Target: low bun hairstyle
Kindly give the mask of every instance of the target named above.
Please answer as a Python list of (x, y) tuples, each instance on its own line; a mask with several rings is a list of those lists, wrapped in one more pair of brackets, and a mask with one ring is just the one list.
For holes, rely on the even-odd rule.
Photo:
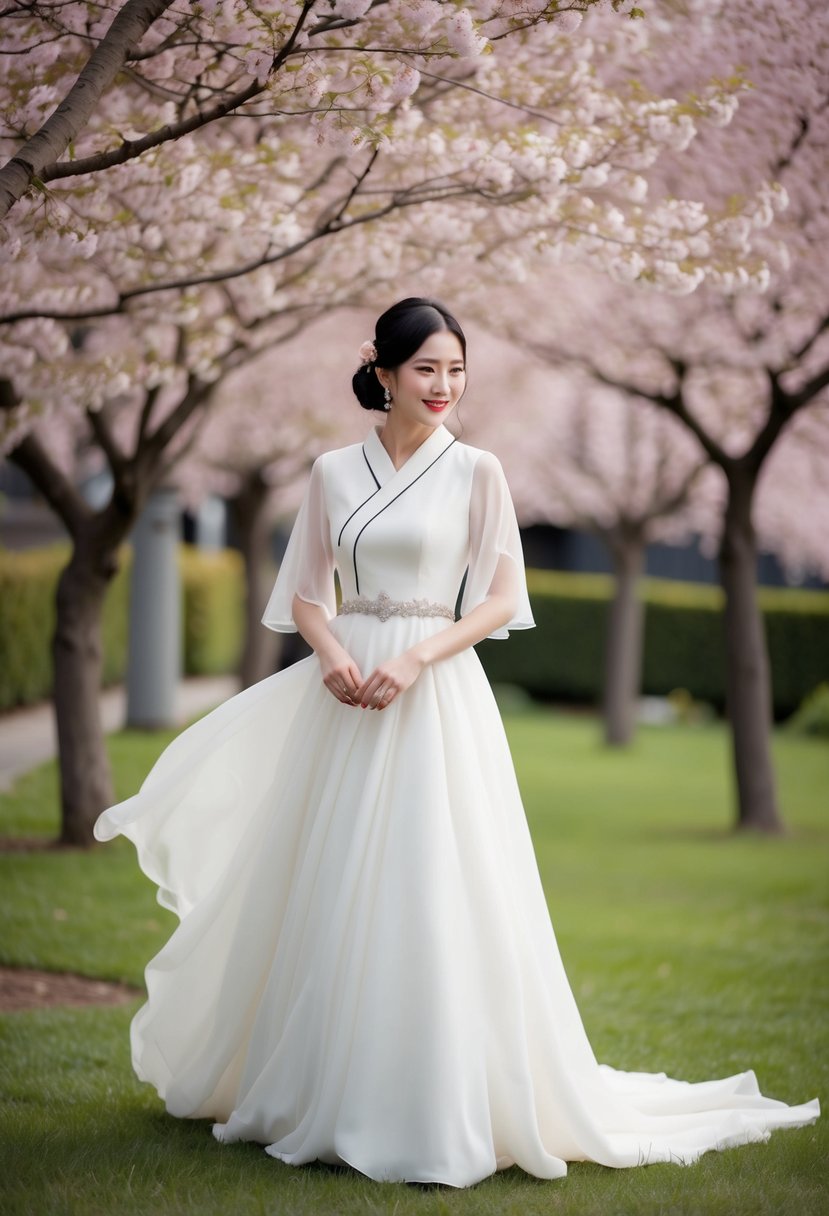
[(362, 365), (352, 378), (352, 388), (363, 409), (386, 412), (384, 390), (376, 374), (377, 367), (392, 371), (413, 356), (431, 334), (448, 330), (457, 336), (466, 360), (466, 338), (458, 322), (444, 306), (435, 300), (416, 297), (410, 297), (396, 303), (379, 317), (376, 323), (374, 343), (377, 353), (377, 361)]

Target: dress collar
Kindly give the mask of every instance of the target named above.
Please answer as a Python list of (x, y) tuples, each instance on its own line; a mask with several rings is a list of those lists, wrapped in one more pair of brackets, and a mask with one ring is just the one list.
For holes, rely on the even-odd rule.
[(397, 470), (380, 439), (380, 428), (373, 427), (364, 441), (364, 448), (370, 467), (381, 486), (398, 477), (408, 480), (417, 475), (430, 463), (436, 459), (456, 438), (440, 423), (427, 438)]

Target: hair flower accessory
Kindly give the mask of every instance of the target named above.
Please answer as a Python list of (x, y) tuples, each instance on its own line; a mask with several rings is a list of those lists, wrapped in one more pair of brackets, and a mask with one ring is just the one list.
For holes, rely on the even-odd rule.
[(364, 366), (377, 361), (377, 352), (375, 344), (371, 341), (366, 341), (359, 347), (359, 356)]

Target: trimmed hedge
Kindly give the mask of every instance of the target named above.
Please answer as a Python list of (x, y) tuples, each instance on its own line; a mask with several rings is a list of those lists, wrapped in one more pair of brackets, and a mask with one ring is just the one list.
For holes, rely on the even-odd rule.
[[(55, 616), (55, 592), (59, 574), (69, 558), (69, 546), (61, 544), (23, 552), (0, 551), (0, 709), (39, 701), (50, 695), (52, 680), (51, 642)], [(183, 596), (183, 664), (186, 675), (216, 674), (235, 670), (242, 647), (244, 579), (242, 558), (234, 551), (205, 552), (183, 545), (179, 548)], [(126, 669), (131, 548), (123, 547), (119, 569), (108, 589), (103, 612), (104, 684), (121, 681)]]
[[(596, 703), (601, 697), (605, 634), (613, 583), (610, 576), (530, 570), (528, 580), (537, 629), (512, 633), (509, 644), (490, 640), (479, 647), (479, 655), (491, 681), (520, 685), (538, 699)], [(645, 578), (642, 589), (646, 605), (642, 693), (663, 696), (677, 688), (687, 689), (694, 697), (722, 709), (725, 701), (724, 636), (722, 613), (723, 594), (719, 587)], [(761, 588), (759, 596), (764, 615), (771, 663), (775, 717), (782, 718), (793, 712), (817, 684), (829, 677), (829, 594), (819, 591)]]
[(51, 686), (52, 668), (50, 641), (54, 626), (54, 594), (59, 571), (66, 560), (66, 549), (55, 547), (16, 553), (6, 551), (0, 552), (0, 707), (41, 700)]
[(809, 736), (815, 736), (829, 739), (829, 683), (823, 682), (804, 700), (798, 711), (788, 720), (787, 727), (792, 733)]
[(180, 555), (184, 603), (183, 624), (183, 662), (185, 673), (191, 675), (222, 674), (235, 671), (240, 659), (243, 642), (244, 614), (244, 570), (241, 555), (233, 550), (204, 551), (191, 546), (180, 546)]
[[(611, 576), (530, 570), (528, 580), (537, 630), (514, 632), (508, 645), (494, 640), (480, 644), (478, 652), (491, 681), (518, 685), (539, 699), (595, 704), (601, 696), (604, 640), (612, 582)], [(679, 687), (722, 710), (725, 698), (722, 593), (717, 587), (648, 578), (642, 582), (646, 604), (643, 693), (662, 696)], [(54, 625), (54, 592), (60, 570), (68, 558), (68, 545), (25, 552), (0, 551), (0, 709), (47, 698), (51, 687), (51, 638)], [(186, 674), (216, 674), (235, 670), (242, 647), (244, 579), (242, 559), (235, 551), (204, 552), (182, 544), (180, 554), (183, 585), (183, 661)], [(818, 684), (829, 679), (829, 593), (764, 587), (760, 592), (771, 658), (775, 716), (789, 715)], [(120, 570), (111, 583), (104, 609), (104, 683), (118, 682), (126, 669), (130, 550), (124, 547)]]

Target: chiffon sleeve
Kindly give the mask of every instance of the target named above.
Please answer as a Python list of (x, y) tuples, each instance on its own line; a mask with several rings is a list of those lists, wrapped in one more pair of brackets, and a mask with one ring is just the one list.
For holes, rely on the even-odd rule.
[(477, 460), (473, 473), (469, 522), (470, 544), (468, 572), (461, 604), (461, 616), (465, 615), (493, 594), (508, 594), (512, 605), (510, 621), (488, 636), (499, 639), (507, 638), (509, 630), (531, 628), (535, 626), (528, 595), (521, 542), (514, 507), (500, 462), (490, 453), (484, 451)]
[(322, 456), (313, 463), (308, 487), (296, 518), (275, 583), (261, 622), (272, 630), (283, 632), (296, 632), (297, 628), (292, 615), (292, 603), (295, 595), (324, 609), (329, 620), (336, 614), (334, 567), (329, 524), (325, 501)]

